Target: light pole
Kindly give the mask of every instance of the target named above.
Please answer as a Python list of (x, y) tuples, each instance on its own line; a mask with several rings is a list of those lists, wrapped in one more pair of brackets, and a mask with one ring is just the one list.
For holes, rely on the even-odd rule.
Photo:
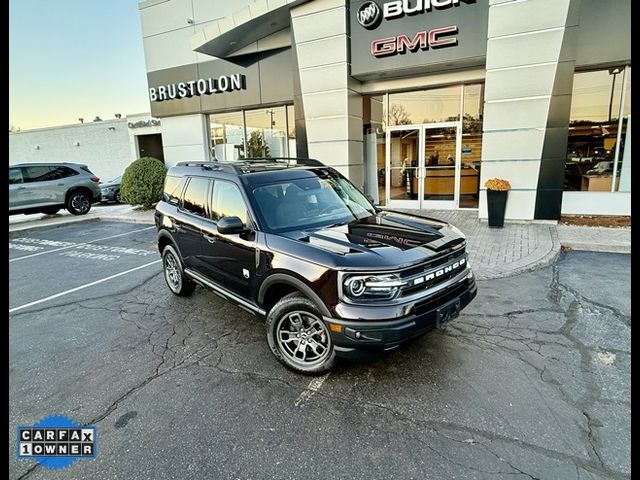
[(616, 68), (610, 68), (609, 70), (609, 74), (613, 76), (611, 88), (610, 101), (609, 105), (608, 118), (609, 124), (612, 120), (612, 107), (614, 92), (615, 85), (615, 81), (617, 74), (621, 73), (622, 69), (618, 67), (614, 67)]
[(270, 115), (270, 129), (273, 129), (274, 125), (273, 117), (276, 112), (272, 109), (270, 109), (265, 112)]

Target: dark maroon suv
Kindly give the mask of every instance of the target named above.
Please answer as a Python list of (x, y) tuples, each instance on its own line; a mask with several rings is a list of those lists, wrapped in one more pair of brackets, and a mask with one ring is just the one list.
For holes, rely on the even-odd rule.
[(163, 198), (156, 208), (155, 217), (166, 282), (175, 295), (190, 295), (198, 283), (251, 313), (265, 318), (268, 345), (276, 358), (286, 366), (298, 372), (315, 374), (330, 370), (338, 357), (374, 356), (393, 349), (453, 319), (477, 294), (476, 282), (468, 261), (465, 236), (448, 223), (429, 218), (376, 208), (354, 185), (332, 168), (310, 159), (246, 159), (231, 163), (205, 162), (183, 162), (168, 171)]

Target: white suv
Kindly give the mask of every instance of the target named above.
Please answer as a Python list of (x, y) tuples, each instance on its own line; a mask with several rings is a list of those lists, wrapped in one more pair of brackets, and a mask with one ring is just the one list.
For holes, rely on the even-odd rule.
[(9, 166), (9, 214), (32, 213), (56, 214), (61, 208), (65, 208), (74, 215), (82, 215), (88, 213), (91, 207), (92, 203), (101, 201), (101, 191), (99, 185), (100, 179), (93, 174), (86, 165), (67, 163), (30, 163)]

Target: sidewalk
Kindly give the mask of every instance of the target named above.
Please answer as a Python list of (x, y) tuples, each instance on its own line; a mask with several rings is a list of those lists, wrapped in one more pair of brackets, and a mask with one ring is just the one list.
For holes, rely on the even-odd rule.
[[(631, 229), (571, 226), (540, 223), (506, 223), (502, 229), (489, 228), (486, 222), (480, 222), (475, 211), (455, 210), (421, 210), (421, 214), (449, 222), (457, 227), (467, 236), (470, 261), (479, 279), (485, 279), (509, 276), (542, 267), (554, 261), (559, 254), (562, 247), (580, 250), (625, 253), (630, 253)], [(65, 211), (52, 216), (39, 214), (9, 216), (9, 232), (83, 221), (96, 220), (122, 221), (149, 224), (154, 224), (154, 210), (144, 211), (135, 210), (131, 205), (106, 205), (96, 204), (88, 214), (80, 217), (71, 215)], [(417, 211), (404, 210), (409, 214)]]
[(577, 250), (623, 253), (630, 253), (631, 228), (607, 228), (572, 226), (541, 223), (505, 223), (503, 228), (489, 228), (486, 221), (482, 222), (477, 218), (477, 212), (461, 210), (421, 210), (421, 214), (446, 221), (456, 226), (467, 236), (469, 259), (478, 278), (483, 279), (504, 277), (539, 268), (553, 262), (559, 254), (561, 247)]

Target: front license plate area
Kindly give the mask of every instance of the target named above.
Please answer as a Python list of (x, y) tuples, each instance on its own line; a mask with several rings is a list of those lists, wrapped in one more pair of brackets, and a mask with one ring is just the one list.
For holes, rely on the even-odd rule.
[(460, 299), (458, 298), (448, 303), (437, 309), (436, 314), (436, 328), (443, 328), (448, 323), (452, 320), (458, 317), (460, 312)]

